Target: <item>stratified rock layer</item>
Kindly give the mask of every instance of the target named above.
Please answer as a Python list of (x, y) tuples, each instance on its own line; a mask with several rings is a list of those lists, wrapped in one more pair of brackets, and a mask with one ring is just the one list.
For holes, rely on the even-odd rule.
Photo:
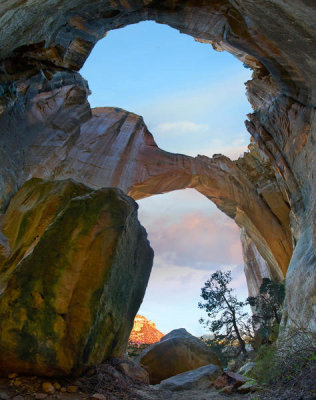
[(156, 327), (155, 323), (140, 315), (136, 315), (134, 322), (133, 328), (130, 335), (129, 340), (136, 343), (143, 344), (152, 344), (159, 341), (165, 335), (159, 331)]
[[(5, 211), (10, 198), (32, 174), (33, 166), (44, 161), (45, 168), (38, 174), (50, 175), (50, 170), (57, 159), (64, 160), (81, 134), (82, 123), (88, 123), (91, 113), (86, 98), (88, 91), (86, 83), (76, 71), (80, 69), (95, 44), (107, 31), (144, 20), (152, 20), (169, 25), (212, 45), (217, 51), (228, 50), (254, 70), (253, 79), (247, 83), (247, 94), (254, 111), (246, 124), (255, 144), (252, 152), (235, 164), (226, 158), (211, 161), (203, 157), (194, 162), (188, 158), (153, 151), (153, 163), (147, 152), (145, 168), (137, 168), (131, 175), (123, 168), (127, 160), (136, 160), (135, 153), (124, 141), (112, 149), (113, 168), (109, 169), (109, 181), (124, 184), (127, 191), (136, 198), (184, 187), (195, 187), (213, 201), (242, 227), (266, 264), (272, 277), (281, 277), (286, 274), (285, 325), (298, 324), (315, 328), (315, 267), (316, 219), (315, 150), (316, 92), (315, 88), (316, 38), (316, 5), (314, 1), (300, 0), (289, 2), (281, 0), (217, 0), (213, 1), (191, 0), (128, 0), (119, 2), (107, 0), (47, 0), (31, 0), (27, 2), (2, 2), (0, 6), (0, 23), (3, 34), (0, 39), (1, 76), (0, 109), (0, 140), (1, 152), (0, 179), (1, 209)], [(0, 238), (0, 259), (7, 251), (6, 238)], [(37, 160), (27, 156), (31, 148), (35, 152), (36, 144), (40, 146)], [(51, 152), (53, 147), (59, 148), (61, 142), (66, 143), (62, 152)], [(95, 185), (94, 173), (83, 178)], [(128, 157), (123, 160), (124, 149), (129, 147)], [(73, 165), (85, 160), (82, 153)], [(149, 167), (151, 172), (156, 171), (153, 177), (146, 172)], [(134, 149), (140, 149), (141, 145), (135, 142)], [(63, 165), (61, 175), (67, 172)]]
[(82, 368), (99, 363), (109, 356), (123, 356), (134, 318), (144, 295), (152, 264), (153, 254), (146, 237), (146, 233), (137, 220), (137, 204), (118, 189), (103, 189), (95, 191), (70, 180), (55, 182), (32, 179), (23, 185), (11, 201), (2, 221), (2, 229), (8, 240), (9, 251), (0, 265), (0, 372), (6, 374), (11, 371), (45, 375), (62, 375), (79, 372)]
[(260, 291), (260, 287), (262, 283), (263, 278), (276, 279), (276, 277), (272, 277), (270, 270), (267, 263), (258, 251), (252, 239), (249, 238), (244, 228), (241, 231), (241, 239), (244, 261), (244, 270), (247, 282), (249, 295), (253, 297), (257, 296)]

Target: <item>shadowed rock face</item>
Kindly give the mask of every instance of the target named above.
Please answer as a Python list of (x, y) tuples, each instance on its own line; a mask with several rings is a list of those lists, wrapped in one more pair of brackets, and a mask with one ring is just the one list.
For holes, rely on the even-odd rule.
[(246, 277), (248, 288), (249, 296), (254, 297), (258, 295), (263, 278), (276, 279), (278, 277), (273, 277), (264, 258), (259, 253), (253, 241), (248, 236), (244, 228), (242, 228), (241, 233), (241, 240), (243, 253), (244, 263), (244, 269)]
[[(314, 69), (315, 49), (313, 45), (315, 37), (315, 5), (312, 1), (298, 0), (295, 4), (277, 0), (261, 0), (255, 3), (251, 0), (214, 0), (210, 1), (198, 0), (129, 0), (123, 1), (99, 0), (92, 2), (88, 0), (54, 0), (43, 2), (39, 0), (31, 0), (26, 3), (6, 2), (0, 5), (0, 23), (6, 35), (2, 36), (0, 43), (0, 57), (5, 59), (6, 72), (12, 76), (22, 69), (32, 70), (41, 68), (49, 70), (49, 65), (74, 70), (79, 70), (96, 42), (103, 37), (107, 31), (144, 20), (154, 20), (171, 26), (197, 38), (212, 41), (217, 48), (225, 48), (256, 66), (262, 64), (281, 85), (288, 95), (301, 101), (315, 104), (315, 94), (310, 91)], [(23, 64), (15, 65), (14, 59), (23, 59)]]
[[(0, 122), (0, 146), (1, 150), (0, 180), (1, 208), (5, 210), (11, 197), (31, 175), (57, 179), (70, 176), (94, 188), (106, 184), (120, 187), (136, 199), (184, 187), (194, 187), (213, 201), (222, 210), (241, 226), (264, 260), (272, 276), (281, 276), (286, 273), (286, 310), (284, 324), (291, 325), (292, 320), (307, 326), (314, 320), (316, 279), (315, 232), (316, 209), (315, 178), (315, 114), (316, 14), (316, 5), (311, 1), (253, 0), (176, 1), (134, 0), (124, 1), (56, 0), (48, 1), (33, 0), (26, 2), (6, 2), (0, 5), (0, 24), (5, 35), (0, 38), (1, 75)], [(247, 83), (247, 94), (254, 111), (245, 123), (254, 140), (251, 152), (235, 163), (225, 157), (202, 157), (192, 158), (164, 152), (157, 148), (139, 118), (120, 110), (96, 110), (92, 113), (86, 99), (88, 92), (87, 84), (76, 71), (80, 69), (94, 45), (107, 31), (132, 23), (149, 19), (168, 24), (203, 41), (211, 42), (215, 49), (229, 51), (254, 69), (253, 79)], [(6, 251), (6, 238), (0, 238), (0, 258)], [(105, 153), (96, 151), (102, 141)], [(100, 138), (102, 130), (107, 135), (103, 142)]]
[(142, 301), (151, 270), (153, 255), (144, 229), (137, 220), (137, 204), (121, 191), (113, 188), (94, 190), (70, 180), (55, 182), (33, 179), (24, 184), (13, 198), (2, 220), (2, 229), (8, 240), (8, 253), (0, 263), (0, 373), (6, 374), (11, 371), (52, 376), (79, 372), (85, 367), (100, 363), (109, 356), (123, 356), (136, 313)]

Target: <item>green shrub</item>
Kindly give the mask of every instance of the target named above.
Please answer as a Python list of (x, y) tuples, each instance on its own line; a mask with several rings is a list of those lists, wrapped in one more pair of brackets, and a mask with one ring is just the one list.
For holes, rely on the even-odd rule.
[(127, 354), (131, 359), (135, 358), (143, 352), (146, 348), (150, 346), (150, 344), (141, 343), (130, 341), (129, 340), (127, 350)]

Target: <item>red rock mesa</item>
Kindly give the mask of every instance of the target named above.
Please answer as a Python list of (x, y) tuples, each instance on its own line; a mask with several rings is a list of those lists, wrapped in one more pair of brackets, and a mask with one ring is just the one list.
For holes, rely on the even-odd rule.
[(165, 335), (158, 330), (155, 323), (149, 320), (145, 317), (137, 314), (134, 320), (134, 325), (130, 337), (130, 341), (139, 343), (144, 344), (151, 344), (159, 341)]

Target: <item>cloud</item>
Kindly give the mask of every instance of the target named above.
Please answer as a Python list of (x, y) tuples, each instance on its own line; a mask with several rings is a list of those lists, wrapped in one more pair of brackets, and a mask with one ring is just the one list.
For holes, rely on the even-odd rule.
[(146, 221), (141, 220), (148, 232), (149, 239), (155, 252), (164, 263), (171, 263), (175, 265), (190, 266), (195, 269), (207, 269), (220, 267), (221, 265), (236, 264), (242, 263), (242, 257), (240, 240), (239, 235), (239, 229), (233, 221), (218, 211), (207, 215), (199, 211), (195, 211), (179, 217), (174, 221), (170, 215), (163, 216), (151, 222), (150, 226), (146, 226)]
[(176, 122), (167, 122), (159, 124), (155, 127), (155, 131), (159, 134), (166, 134), (166, 133), (174, 135), (180, 135), (190, 133), (202, 133), (208, 130), (208, 124), (200, 124), (188, 121), (178, 121)]
[(224, 135), (220, 136), (220, 134), (215, 132), (214, 135), (216, 137), (209, 141), (208, 141), (207, 145), (194, 142), (190, 149), (185, 153), (195, 158), (198, 154), (207, 156), (211, 158), (215, 154), (222, 154), (234, 160), (238, 159), (241, 156), (246, 152), (248, 152), (249, 139), (248, 136), (241, 132), (237, 134), (235, 139), (228, 140)]
[[(171, 263), (167, 263), (158, 256), (155, 259), (154, 266), (144, 300), (139, 313), (158, 323), (158, 327), (163, 333), (167, 333), (174, 329), (183, 327), (196, 336), (200, 336), (208, 332), (198, 323), (199, 319), (206, 316), (204, 312), (198, 308), (198, 302), (201, 301), (201, 289), (215, 269), (203, 270), (197, 270), (192, 267), (175, 265)], [(221, 270), (231, 270), (233, 278), (231, 285), (236, 290), (235, 293), (240, 300), (244, 300), (247, 296), (247, 290), (245, 286), (245, 278), (242, 265), (225, 265)]]
[[(251, 111), (251, 107), (247, 101), (245, 94), (245, 86), (240, 82), (247, 81), (247, 74), (241, 71), (221, 81), (210, 79), (209, 83), (199, 87), (188, 87), (167, 96), (163, 95), (154, 99), (150, 102), (142, 103), (141, 101), (136, 109), (142, 110), (145, 122), (149, 124), (150, 129), (166, 121), (170, 122), (175, 121), (182, 121), (184, 117), (197, 122), (195, 118), (201, 118), (216, 116), (223, 116), (223, 112), (230, 115), (234, 115), (234, 111), (237, 107), (239, 118), (244, 118), (247, 112)], [(245, 115), (239, 115), (241, 104), (245, 111)], [(227, 121), (223, 120), (223, 124)]]
[(209, 277), (210, 271), (198, 271), (190, 267), (175, 265), (171, 263), (165, 263), (157, 257), (156, 258), (144, 300), (139, 313), (158, 323), (158, 327), (163, 333), (167, 333), (174, 329), (181, 328), (185, 328), (193, 334), (200, 336), (206, 332), (198, 322), (204, 313), (197, 307), (200, 300), (200, 294), (202, 285)]
[(206, 198), (192, 189), (188, 189), (141, 200), (139, 210), (140, 218), (148, 233), (150, 242), (155, 252), (154, 265), (143, 304), (139, 312), (157, 323), (158, 329), (165, 333), (177, 328), (183, 327), (193, 334), (199, 336), (208, 332), (197, 322), (204, 314), (198, 307), (201, 289), (206, 281), (215, 270), (232, 270), (232, 287), (236, 289), (237, 296), (242, 300), (247, 297), (247, 290), (244, 272), (239, 235), (239, 229), (234, 222), (220, 211)]
[(198, 154), (210, 156), (216, 153), (221, 153), (235, 160), (246, 151), (251, 138), (244, 125), (247, 113), (251, 111), (250, 106), (244, 94), (245, 88), (241, 82), (244, 76), (242, 72), (231, 76), (221, 82), (214, 80), (202, 86), (180, 90), (167, 96), (158, 97), (147, 103), (139, 106), (145, 122), (153, 135), (159, 147), (167, 151), (195, 156)]

